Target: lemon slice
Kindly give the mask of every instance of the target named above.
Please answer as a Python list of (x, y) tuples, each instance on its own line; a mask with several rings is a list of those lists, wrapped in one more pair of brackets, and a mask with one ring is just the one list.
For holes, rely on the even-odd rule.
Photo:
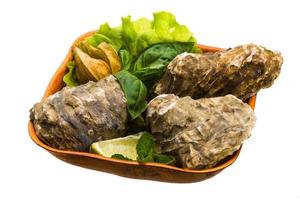
[(90, 148), (90, 152), (93, 153), (101, 155), (106, 157), (110, 157), (115, 154), (120, 154), (130, 159), (135, 160), (136, 160), (138, 155), (137, 154), (136, 148), (138, 141), (142, 135), (144, 133), (138, 133), (140, 134), (130, 135), (125, 137), (108, 140), (96, 142), (91, 145)]

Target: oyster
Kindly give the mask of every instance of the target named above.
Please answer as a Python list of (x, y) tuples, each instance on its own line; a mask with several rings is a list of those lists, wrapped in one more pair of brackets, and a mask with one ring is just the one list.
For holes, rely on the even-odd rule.
[(181, 98), (172, 94), (164, 94), (152, 99), (148, 106), (146, 119), (149, 124), (151, 132), (154, 135), (159, 153), (167, 154), (175, 156), (178, 164), (183, 168), (198, 169), (208, 168), (214, 166), (220, 161), (228, 156), (233, 154), (250, 135), (255, 123), (255, 118), (254, 113), (250, 106), (239, 99), (232, 95), (227, 95), (223, 97), (208, 98), (204, 98), (197, 100), (192, 100), (189, 96)]
[(194, 99), (205, 97), (223, 96), (227, 94), (231, 94), (243, 100), (245, 100), (257, 93), (260, 89), (270, 87), (278, 76), (283, 62), (283, 58), (279, 52), (274, 52), (260, 46), (252, 44), (248, 44), (214, 53), (194, 54), (196, 53), (184, 53), (179, 55), (168, 65), (167, 70), (155, 88), (154, 93), (158, 94), (174, 94), (180, 96), (190, 96)]
[(117, 80), (111, 75), (102, 79), (96, 83), (91, 81), (83, 85), (71, 88), (67, 87), (52, 95), (42, 102), (35, 104), (30, 111), (30, 117), (33, 122), (36, 132), (39, 138), (52, 147), (65, 150), (88, 151), (90, 145), (95, 141), (111, 139), (124, 136), (127, 126), (128, 117), (126, 100)]

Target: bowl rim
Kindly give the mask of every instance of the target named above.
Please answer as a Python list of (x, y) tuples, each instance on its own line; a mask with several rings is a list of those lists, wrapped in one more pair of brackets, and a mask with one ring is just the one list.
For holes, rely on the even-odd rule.
[[(206, 169), (189, 169), (172, 166), (164, 164), (151, 162), (143, 163), (135, 161), (129, 161), (111, 158), (87, 152), (72, 151), (66, 150), (62, 150), (51, 147), (46, 144), (39, 139), (35, 131), (33, 124), (31, 120), (29, 120), (28, 127), (28, 131), (30, 136), (34, 143), (46, 150), (50, 152), (55, 154), (79, 156), (89, 157), (90, 158), (107, 161), (118, 164), (124, 164), (132, 166), (144, 166), (155, 167), (172, 170), (180, 172), (198, 174), (203, 174), (216, 172), (224, 169), (234, 163), (238, 157), (241, 150), (242, 146), (235, 152), (231, 155), (229, 159), (222, 163), (214, 167)], [(56, 92), (52, 87), (52, 85), (56, 84), (59, 80), (61, 83), (61, 79), (58, 77), (62, 77), (62, 74), (65, 74), (67, 70), (67, 63), (73, 58), (72, 54), (72, 50), (75, 45), (80, 41), (89, 36), (97, 32), (95, 29), (94, 31), (90, 31), (82, 35), (75, 40), (69, 49), (67, 54), (63, 61), (54, 74), (50, 80), (42, 98), (41, 101), (45, 100), (49, 96)], [(197, 45), (206, 52), (214, 52), (222, 50), (223, 48), (214, 47), (200, 44)], [(248, 99), (248, 103), (254, 111), (256, 100), (256, 94)]]

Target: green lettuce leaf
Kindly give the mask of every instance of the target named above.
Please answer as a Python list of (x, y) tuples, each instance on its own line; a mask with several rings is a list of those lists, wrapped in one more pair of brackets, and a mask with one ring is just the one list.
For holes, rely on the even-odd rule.
[(179, 24), (176, 20), (175, 16), (170, 13), (166, 12), (158, 12), (153, 14), (154, 18), (153, 22), (153, 26), (157, 34), (162, 41), (179, 41), (183, 42), (190, 41), (191, 38), (192, 40), (192, 34), (188, 29), (186, 26), (182, 25)]
[[(84, 42), (96, 47), (102, 42), (105, 42), (109, 44), (118, 52), (123, 68), (143, 81), (149, 87), (161, 76), (169, 62), (177, 55), (185, 51), (192, 52), (200, 52), (196, 45), (197, 44), (196, 40), (186, 26), (179, 24), (174, 15), (168, 12), (163, 11), (159, 12), (153, 13), (153, 20), (149, 20), (145, 18), (141, 18), (137, 20), (133, 21), (130, 16), (122, 18), (122, 25), (117, 27), (112, 27), (107, 23), (102, 24), (97, 32), (91, 36), (86, 38)], [(171, 47), (164, 47), (161, 43), (180, 43), (189, 43), (187, 48), (182, 49), (178, 48), (179, 44), (175, 44)], [(69, 79), (75, 76), (68, 75), (66, 79), (66, 85), (76, 86), (76, 79)], [(154, 45), (162, 45), (159, 47)], [(188, 47), (192, 44), (192, 48)]]
[(64, 75), (63, 80), (63, 81), (66, 85), (70, 87), (74, 87), (79, 85), (79, 83), (76, 77), (75, 70), (75, 63), (74, 61), (70, 61), (67, 65), (68, 69), (68, 73)]
[(131, 55), (135, 56), (137, 52), (136, 50), (137, 42), (137, 38), (138, 36), (134, 28), (134, 26), (132, 22), (131, 21), (131, 17), (129, 16), (125, 18), (123, 16), (122, 21), (122, 30), (123, 48), (129, 51)]
[(179, 24), (176, 20), (175, 16), (168, 12), (163, 11), (161, 12), (153, 13), (153, 20), (149, 20), (145, 18), (141, 18), (134, 21), (131, 20), (131, 16), (123, 17), (122, 20), (122, 25), (117, 27), (111, 28), (108, 23), (102, 24), (97, 32), (93, 35), (87, 38), (86, 41), (90, 44), (96, 47), (102, 42), (110, 43), (115, 49), (117, 52), (121, 49), (126, 49), (135, 59), (140, 53), (153, 44), (165, 42), (194, 42), (195, 44), (193, 51), (199, 51), (196, 45), (196, 40), (193, 35), (186, 26)]
[(87, 42), (95, 47), (97, 47), (101, 42), (105, 42), (111, 44), (117, 52), (121, 48), (122, 44), (122, 31), (121, 27), (119, 27), (111, 28), (108, 23), (103, 23), (105, 24), (102, 24), (97, 32), (91, 36), (87, 38), (86, 39)]
[(164, 42), (194, 42), (196, 46), (196, 41), (192, 34), (185, 25), (181, 25), (176, 21), (175, 16), (168, 12), (158, 12), (153, 14), (155, 20), (151, 21), (145, 18), (141, 18), (135, 21), (132, 21), (130, 16), (122, 19), (122, 29), (123, 47), (131, 53), (134, 58), (141, 53), (145, 49), (153, 44)]

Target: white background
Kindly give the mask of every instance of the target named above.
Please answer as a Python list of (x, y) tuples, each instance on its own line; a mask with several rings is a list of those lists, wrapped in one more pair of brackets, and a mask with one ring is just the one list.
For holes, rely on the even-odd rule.
[[(300, 199), (300, 155), (299, 107), (300, 51), (300, 34), (299, 30), (300, 8), (296, 1), (231, 1), (151, 0), (61, 1), (19, 1), (12, 0), (0, 2), (0, 102), (1, 131), (0, 136), (0, 199), (107, 199), (139, 199), (204, 199)], [(175, 14), (179, 22), (187, 25), (197, 38), (199, 43), (224, 47), (229, 47), (250, 42), (263, 45), (273, 50), (280, 50), (285, 58), (281, 74), (272, 87), (259, 92), (256, 106), (257, 123), (251, 138), (247, 140), (237, 161), (218, 175), (206, 181), (189, 184), (176, 184), (130, 179), (69, 165), (55, 158), (32, 142), (27, 134), (28, 111), (34, 103), (39, 101), (50, 78), (63, 59), (71, 43), (80, 35), (90, 30), (97, 29), (100, 24), (107, 21), (114, 25), (119, 25), (121, 16), (131, 15), (135, 18), (145, 16), (150, 18), (153, 11), (166, 10)]]

